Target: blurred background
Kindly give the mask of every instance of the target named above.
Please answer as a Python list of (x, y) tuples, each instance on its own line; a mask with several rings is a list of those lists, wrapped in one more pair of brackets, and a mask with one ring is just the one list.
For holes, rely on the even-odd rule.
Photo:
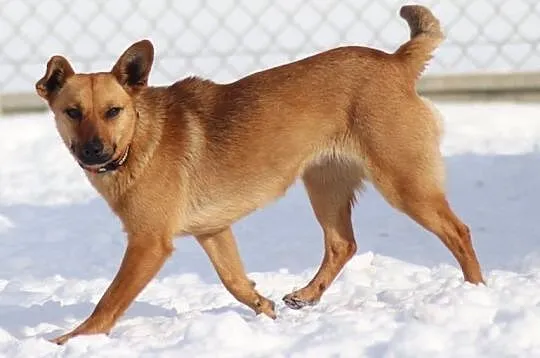
[[(61, 54), (70, 59), (77, 71), (109, 70), (123, 50), (133, 42), (143, 38), (151, 39), (156, 49), (156, 59), (151, 78), (151, 84), (166, 84), (189, 75), (198, 75), (219, 82), (231, 81), (257, 70), (280, 64), (340, 45), (366, 45), (392, 52), (409, 37), (408, 27), (398, 14), (400, 6), (408, 2), (396, 0), (229, 0), (212, 1), (196, 0), (184, 1), (162, 0), (93, 0), (0, 0), (0, 108), (6, 112), (44, 109), (43, 104), (34, 94), (34, 84), (44, 73), (46, 61), (54, 54)], [(443, 24), (447, 39), (437, 52), (418, 88), (422, 92), (435, 98), (537, 100), (540, 96), (540, 2), (536, 0), (430, 0), (415, 2), (429, 6)]]

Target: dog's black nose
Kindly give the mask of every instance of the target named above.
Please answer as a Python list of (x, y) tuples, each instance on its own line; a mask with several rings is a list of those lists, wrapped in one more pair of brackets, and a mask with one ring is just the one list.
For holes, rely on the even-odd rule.
[(80, 153), (80, 159), (84, 164), (89, 165), (93, 165), (102, 164), (106, 162), (110, 159), (110, 155), (105, 152), (103, 142), (97, 137), (95, 137), (83, 144)]

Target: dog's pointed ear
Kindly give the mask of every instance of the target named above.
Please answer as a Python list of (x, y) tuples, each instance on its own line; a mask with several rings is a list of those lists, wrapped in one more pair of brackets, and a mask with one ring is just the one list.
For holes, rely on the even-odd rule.
[(39, 96), (49, 101), (64, 85), (68, 78), (75, 74), (68, 60), (61, 56), (52, 56), (48, 62), (45, 75), (36, 83), (36, 90)]
[(148, 40), (143, 40), (133, 44), (121, 55), (111, 72), (116, 77), (118, 81), (127, 91), (132, 93), (136, 92), (147, 85), (149, 74), (152, 66), (154, 55), (154, 49), (152, 43)]

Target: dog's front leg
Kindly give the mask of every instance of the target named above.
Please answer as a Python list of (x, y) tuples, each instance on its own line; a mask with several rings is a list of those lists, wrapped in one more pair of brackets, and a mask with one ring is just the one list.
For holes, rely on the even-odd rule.
[(134, 299), (157, 273), (173, 250), (171, 238), (148, 237), (139, 237), (131, 234), (128, 239), (128, 245), (119, 270), (111, 284), (97, 305), (91, 316), (71, 332), (56, 338), (50, 341), (59, 344), (63, 344), (69, 339), (78, 335), (87, 335), (104, 333), (108, 334), (117, 320), (125, 311)]
[(256, 315), (262, 313), (275, 320), (274, 302), (260, 295), (254, 288), (255, 284), (247, 278), (241, 260), (236, 244), (235, 239), (230, 228), (227, 228), (219, 232), (212, 234), (195, 236), (209, 257), (221, 280), (228, 291), (239, 301), (245, 304), (255, 311)]

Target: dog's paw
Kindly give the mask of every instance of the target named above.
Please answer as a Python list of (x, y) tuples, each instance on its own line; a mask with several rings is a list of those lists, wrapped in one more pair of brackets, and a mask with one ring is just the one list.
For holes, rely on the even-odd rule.
[(298, 297), (294, 292), (283, 297), (283, 299), (282, 299), (287, 306), (292, 309), (297, 310), (298, 310), (307, 306), (312, 306), (317, 304), (317, 301), (311, 301), (302, 299)]
[(59, 345), (64, 345), (67, 341), (75, 336), (75, 334), (71, 333), (70, 333), (51, 339), (49, 339), (49, 342)]
[(262, 296), (259, 296), (259, 298), (255, 303), (255, 305), (254, 309), (256, 314), (258, 315), (262, 313), (263, 314), (264, 314), (270, 318), (276, 320), (277, 316), (275, 312), (275, 304), (273, 301)]

